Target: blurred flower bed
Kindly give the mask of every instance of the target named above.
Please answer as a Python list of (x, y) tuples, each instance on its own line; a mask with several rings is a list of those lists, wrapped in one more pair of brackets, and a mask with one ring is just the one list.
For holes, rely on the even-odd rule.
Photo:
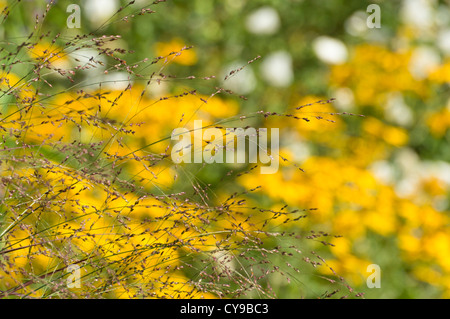
[[(52, 143), (77, 141), (96, 144), (110, 158), (121, 156), (131, 159), (120, 164), (147, 191), (185, 190), (192, 180), (205, 184), (214, 196), (211, 201), (219, 205), (234, 191), (259, 188), (246, 196), (247, 206), (261, 205), (276, 212), (284, 206), (308, 212), (306, 217), (288, 223), (285, 219), (269, 219), (268, 229), (305, 232), (311, 231), (334, 234), (329, 243), (313, 242), (313, 249), (326, 259), (326, 263), (317, 267), (320, 275), (331, 275), (329, 267), (345, 278), (349, 285), (369, 298), (450, 298), (450, 195), (450, 101), (448, 95), (450, 76), (450, 12), (447, 1), (381, 1), (381, 28), (369, 29), (366, 23), (368, 1), (348, 0), (343, 8), (339, 0), (320, 3), (309, 1), (172, 1), (152, 7), (157, 13), (135, 17), (125, 24), (110, 18), (123, 3), (111, 0), (97, 6), (81, 2), (83, 20), (81, 30), (65, 30), (65, 1), (59, 2), (48, 17), (49, 28), (60, 29), (72, 36), (78, 32), (121, 35), (119, 40), (104, 44), (125, 49), (121, 56), (129, 65), (158, 57), (163, 75), (149, 85), (145, 79), (132, 78), (122, 70), (115, 71), (96, 51), (82, 50), (71, 52), (61, 44), (42, 41), (26, 50), (28, 60), (47, 62), (55, 68), (74, 68), (81, 59), (86, 69), (78, 69), (73, 76), (84, 83), (83, 92), (72, 90), (66, 77), (55, 72), (44, 77), (49, 86), (61, 87), (64, 93), (51, 96), (24, 119), (16, 109), (3, 107), (1, 114), (9, 120), (4, 127), (13, 130), (18, 125), (27, 125), (24, 141), (37, 144), (43, 140)], [(181, 123), (190, 127), (195, 119), (202, 119), (206, 125), (243, 120), (250, 126), (280, 128), (280, 155), (287, 159), (276, 174), (262, 175), (256, 169), (223, 183), (223, 178), (230, 169), (244, 171), (251, 166), (228, 164), (197, 167), (187, 172), (162, 156), (171, 143), (165, 137)], [(99, 196), (103, 186), (92, 180), (87, 184), (80, 174), (80, 184), (68, 196), (82, 201), (87, 209), (125, 207), (139, 198), (134, 192), (116, 198)], [(298, 298), (321, 287), (314, 273), (292, 273), (303, 284), (301, 290), (286, 281), (273, 279), (270, 284), (279, 298)], [(14, 91), (17, 99), (32, 101), (37, 89), (46, 90), (21, 80), (23, 69), (19, 65), (10, 72), (2, 71), (1, 91)], [(24, 8), (18, 8), (20, 15), (12, 15), (0, 29), (0, 37), (8, 39), (21, 34), (20, 25), (34, 26)], [(163, 216), (158, 199), (144, 199), (144, 203), (130, 211), (126, 216), (139, 220)], [(56, 190), (67, 187), (76, 173), (58, 169), (49, 173), (43, 164), (41, 172)], [(156, 286), (198, 298), (202, 289), (182, 288), (186, 275), (180, 271), (176, 284)], [(112, 221), (105, 217), (82, 225), (77, 221), (64, 227), (103, 231)], [(381, 289), (368, 288), (366, 283), (370, 263), (381, 266)], [(189, 246), (213, 246), (218, 239), (214, 236), (189, 236)], [(53, 257), (37, 252), (32, 267), (50, 268)], [(156, 154), (163, 157), (155, 167), (131, 160)], [(135, 226), (133, 239), (126, 243), (131, 251), (140, 241), (140, 226)], [(13, 251), (17, 265), (25, 268), (24, 250)], [(118, 287), (115, 295), (134, 296), (138, 291)], [(4, 166), (2, 176), (27, 175)], [(289, 260), (294, 269), (303, 269), (304, 259)], [(253, 229), (243, 214), (235, 223)], [(180, 231), (169, 218), (161, 227)], [(113, 245), (114, 236), (101, 235), (106, 245)], [(161, 244), (170, 235), (162, 234), (153, 240)], [(89, 240), (78, 243), (79, 247), (100, 244)], [(176, 260), (179, 253), (168, 248), (166, 254)], [(260, 110), (273, 113), (267, 118), (256, 116)], [(161, 269), (157, 282), (165, 283), (165, 274)], [(44, 6), (28, 4), (31, 13)], [(14, 236), (20, 239), (26, 229), (18, 229)], [(241, 67), (245, 67), (225, 80), (227, 74)], [(215, 91), (214, 87), (222, 87), (233, 92)], [(71, 205), (69, 200), (54, 205)], [(142, 8), (148, 1), (136, 1)], [(151, 214), (145, 205), (155, 207)], [(190, 227), (204, 227), (194, 222)], [(272, 263), (282, 263), (274, 256)]]

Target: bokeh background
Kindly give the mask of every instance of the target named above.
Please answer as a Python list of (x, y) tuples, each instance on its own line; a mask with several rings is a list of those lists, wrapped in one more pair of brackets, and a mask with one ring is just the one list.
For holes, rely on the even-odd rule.
[[(47, 18), (47, 28), (55, 32), (60, 29), (64, 37), (87, 33), (112, 35), (120, 34), (122, 38), (113, 45), (135, 52), (123, 56), (130, 64), (193, 46), (172, 59), (164, 71), (177, 76), (150, 87), (150, 94), (167, 94), (191, 88), (208, 97), (217, 85), (231, 90), (235, 95), (214, 98), (205, 111), (212, 122), (232, 116), (251, 114), (261, 110), (280, 113), (292, 112), (301, 117), (312, 117), (310, 122), (274, 116), (264, 121), (257, 117), (248, 120), (248, 126), (280, 128), (281, 153), (293, 163), (298, 163), (304, 172), (284, 163), (277, 174), (263, 176), (256, 169), (223, 185), (221, 179), (231, 167), (226, 165), (204, 166), (193, 173), (217, 194), (232, 189), (249, 189), (261, 184), (260, 189), (249, 197), (251, 201), (270, 208), (281, 207), (286, 204), (297, 209), (317, 208), (296, 227), (334, 233), (343, 237), (332, 239), (332, 245), (314, 247), (349, 284), (368, 298), (450, 298), (450, 233), (449, 229), (450, 141), (450, 2), (434, 0), (374, 1), (349, 0), (223, 1), (213, 0), (169, 1), (150, 7), (155, 13), (135, 17), (127, 23), (116, 20), (114, 14), (123, 3), (118, 0), (89, 0), (84, 1), (58, 1)], [(167, 135), (184, 112), (186, 117), (198, 107), (188, 98), (153, 111), (151, 116), (157, 119), (141, 138)], [(33, 16), (46, 5), (37, 1), (24, 1), (0, 28), (0, 37), (5, 40), (21, 36), (33, 27)], [(121, 90), (129, 84), (128, 74), (121, 72), (107, 72), (99, 65), (81, 75), (90, 83), (103, 82), (104, 87)], [(302, 295), (297, 285), (280, 280), (271, 284), (281, 298), (297, 298)], [(67, 5), (73, 2), (81, 6), (81, 29), (66, 29)], [(368, 288), (366, 284), (369, 264), (378, 264), (381, 270), (381, 288)], [(366, 22), (371, 13), (366, 11), (369, 4), (377, 4), (381, 11), (381, 28), (370, 28)], [(302, 289), (316, 291), (316, 274), (301, 275)], [(313, 104), (295, 111), (300, 105), (335, 98), (332, 103)], [(241, 71), (224, 81), (229, 71), (243, 67)], [(74, 63), (68, 56), (58, 59), (58, 63)], [(146, 6), (149, 1), (135, 1), (138, 8)], [(40, 55), (45, 49), (36, 48), (33, 54)], [(68, 86), (55, 80), (53, 85)], [(183, 189), (183, 182), (172, 187)], [(284, 262), (274, 257), (273, 264)], [(162, 182), (170, 183), (172, 174)], [(214, 77), (206, 81), (201, 77)]]

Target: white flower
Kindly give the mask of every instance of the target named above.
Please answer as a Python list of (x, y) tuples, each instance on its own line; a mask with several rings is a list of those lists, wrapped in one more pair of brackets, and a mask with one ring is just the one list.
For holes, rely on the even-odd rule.
[(398, 150), (395, 156), (394, 161), (394, 165), (398, 168), (398, 172), (400, 173), (401, 177), (395, 187), (395, 190), (398, 196), (402, 197), (406, 197), (411, 195), (417, 190), (420, 183), (421, 175), (421, 169), (422, 169), (419, 157), (415, 151), (409, 148), (403, 148)]
[(102, 86), (102, 87), (113, 90), (124, 90), (131, 82), (129, 78), (131, 76), (126, 72), (111, 72), (101, 78)]
[(81, 70), (89, 76), (94, 76), (104, 72), (105, 65), (106, 61), (103, 55), (99, 55), (99, 52), (93, 49), (88, 49), (84, 48), (72, 52), (68, 54), (69, 57), (73, 65), (79, 66)]
[(425, 78), (429, 72), (436, 68), (440, 64), (441, 60), (439, 55), (434, 49), (426, 47), (420, 47), (415, 49), (412, 55), (409, 66), (409, 70), (414, 77), (419, 80)]
[(341, 111), (352, 111), (354, 108), (354, 96), (353, 92), (350, 88), (344, 87), (343, 88), (339, 88), (334, 91), (332, 96), (336, 99), (334, 105)]
[[(228, 89), (236, 93), (241, 94), (247, 94), (251, 92), (255, 89), (256, 85), (256, 79), (253, 71), (250, 65), (245, 62), (235, 62), (228, 66), (222, 73), (224, 79), (227, 75), (227, 79), (223, 81), (224, 88)], [(234, 72), (231, 76), (230, 72), (234, 71), (239, 70), (238, 72)], [(244, 69), (238, 70), (243, 67), (245, 65)]]
[(280, 19), (278, 14), (276, 10), (271, 7), (263, 7), (256, 10), (249, 15), (246, 20), (246, 26), (248, 31), (252, 33), (259, 34), (272, 34), (276, 32), (279, 28), (280, 24)]
[(437, 160), (435, 161), (424, 161), (422, 164), (424, 178), (429, 177), (427, 178), (433, 177), (443, 182), (448, 186), (450, 186), (450, 164), (446, 162)]
[(411, 25), (418, 27), (418, 28), (427, 29), (432, 26), (433, 20), (433, 16), (432, 11), (431, 4), (429, 0), (404, 0), (401, 10), (401, 16), (404, 22)]
[(362, 11), (357, 11), (345, 21), (345, 25), (344, 25), (346, 32), (353, 36), (362, 36), (367, 33), (368, 29), (367, 24), (367, 13)]
[(385, 111), (385, 117), (389, 120), (403, 126), (408, 126), (413, 123), (414, 117), (413, 113), (410, 108), (406, 104), (401, 93), (397, 92), (389, 95), (387, 101)]
[(447, 55), (450, 55), (450, 29), (444, 29), (439, 32), (437, 39), (437, 45), (441, 50), (441, 51)]
[(261, 67), (262, 77), (271, 85), (277, 87), (284, 87), (289, 86), (292, 82), (294, 78), (292, 67), (292, 59), (289, 53), (285, 51), (278, 51), (271, 54), (263, 60)]
[(326, 36), (320, 36), (314, 40), (313, 45), (313, 49), (318, 58), (324, 62), (330, 64), (340, 64), (344, 63), (347, 59), (348, 55), (347, 49), (344, 43), (339, 40)]
[(97, 26), (101, 25), (114, 15), (114, 14), (119, 8), (119, 4), (117, 0), (85, 0), (82, 9), (82, 13), (86, 15), (91, 22), (92, 23)]
[(385, 184), (391, 184), (395, 182), (395, 171), (393, 167), (389, 162), (385, 161), (381, 160), (383, 161), (377, 161), (371, 164), (370, 168), (369, 168), (373, 175), (381, 182)]

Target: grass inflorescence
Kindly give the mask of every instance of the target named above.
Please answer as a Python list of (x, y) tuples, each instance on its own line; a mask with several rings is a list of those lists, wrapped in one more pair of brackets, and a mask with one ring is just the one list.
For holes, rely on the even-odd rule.
[[(321, 115), (304, 112), (299, 107), (289, 113), (259, 111), (249, 114), (222, 114), (213, 108), (230, 107), (224, 102), (218, 106), (213, 102), (221, 96), (234, 96), (234, 92), (212, 85), (208, 95), (191, 88), (199, 81), (211, 82), (215, 77), (189, 76), (177, 78), (166, 71), (170, 63), (191, 47), (151, 59), (129, 62), (123, 57), (134, 52), (120, 47), (121, 35), (99, 35), (105, 24), (90, 34), (71, 36), (44, 30), (46, 20), (58, 6), (51, 0), (36, 17), (31, 33), (24, 37), (3, 40), (0, 53), (1, 75), (0, 163), (1, 167), (0, 196), (0, 296), (6, 298), (235, 298), (243, 297), (277, 298), (277, 291), (272, 287), (281, 281), (302, 286), (299, 275), (326, 264), (326, 260), (308, 249), (308, 242), (327, 244), (332, 234), (302, 230), (301, 223), (313, 209), (292, 209), (286, 206), (277, 209), (252, 204), (252, 193), (259, 188), (235, 191), (228, 188), (234, 179), (253, 170), (258, 164), (225, 171), (217, 185), (212, 185), (197, 176), (204, 166), (175, 165), (170, 158), (170, 130), (180, 126), (189, 127), (194, 119), (204, 119), (208, 126), (224, 129), (230, 124), (256, 118), (262, 121), (268, 117), (283, 116), (305, 121), (325, 119)], [(315, 274), (335, 288), (322, 292), (310, 292), (307, 286), (299, 296), (330, 297), (355, 295), (351, 287), (330, 268), (330, 276)], [(140, 7), (132, 1), (117, 11), (107, 23), (124, 23), (139, 15), (154, 13), (150, 8), (161, 1)], [(12, 1), (2, 12), (3, 25), (27, 3)], [(72, 283), (72, 265), (79, 268), (80, 285), (73, 288)], [(175, 83), (170, 92), (158, 92), (155, 87)], [(120, 81), (107, 76), (121, 73)], [(297, 268), (298, 260), (304, 260), (304, 268)], [(231, 77), (243, 68), (226, 75)], [(204, 110), (212, 105), (212, 112)]]

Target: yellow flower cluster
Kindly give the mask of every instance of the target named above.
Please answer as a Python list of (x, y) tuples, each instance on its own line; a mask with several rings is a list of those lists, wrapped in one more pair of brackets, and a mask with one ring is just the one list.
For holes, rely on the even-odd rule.
[(363, 131), (368, 134), (377, 137), (381, 139), (386, 143), (395, 147), (398, 147), (406, 145), (409, 139), (407, 132), (403, 129), (398, 127), (383, 124), (381, 121), (375, 118), (371, 117), (363, 120)]
[[(7, 235), (14, 239), (7, 242), (8, 258), (10, 265), (0, 272), (2, 290), (17, 286), (24, 278), (17, 267), (39, 274), (64, 266), (55, 251), (73, 248), (86, 256), (101, 254), (106, 262), (116, 262), (129, 258), (143, 269), (138, 272), (142, 278), (133, 283), (111, 287), (111, 293), (118, 297), (130, 297), (146, 287), (156, 292), (154, 297), (212, 297), (212, 295), (197, 289), (177, 267), (182, 267), (176, 248), (182, 244), (194, 250), (211, 250), (223, 235), (213, 233), (220, 225), (205, 224), (215, 212), (204, 211), (200, 208), (176, 200), (147, 198), (136, 204), (138, 193), (121, 194), (83, 173), (90, 163), (84, 164), (76, 169), (67, 164), (49, 161), (50, 170), (38, 168), (25, 168), (6, 163), (2, 173), (5, 177), (13, 173), (19, 178), (41, 185), (43, 189), (35, 187), (32, 192), (44, 191), (44, 182), (49, 184), (54, 195), (43, 215), (33, 214), (26, 218), (27, 223), (38, 223), (37, 218), (46, 220), (49, 229), (54, 229), (54, 234), (41, 244), (33, 239), (32, 229), (19, 229), (16, 224)], [(10, 108), (5, 110), (3, 126), (16, 128), (19, 121), (28, 127), (21, 132), (26, 143), (41, 145), (44, 140), (54, 142), (61, 141), (70, 144), (74, 140), (86, 145), (90, 143), (104, 142), (102, 151), (129, 159), (125, 161), (128, 176), (147, 189), (156, 189), (164, 191), (174, 183), (176, 173), (170, 160), (145, 164), (145, 155), (164, 153), (170, 142), (170, 131), (177, 126), (190, 127), (194, 119), (202, 119), (205, 125), (212, 124), (219, 118), (234, 116), (238, 110), (236, 102), (225, 100), (217, 96), (211, 98), (194, 92), (176, 94), (158, 99), (142, 94), (144, 88), (137, 85), (125, 91), (66, 92), (57, 96), (49, 102), (37, 105), (28, 112), (25, 120), (22, 113)], [(11, 74), (3, 79), (20, 83), (19, 78)], [(82, 269), (87, 273), (94, 271), (93, 267), (87, 266)], [(230, 228), (233, 221), (227, 221), (224, 226)], [(23, 289), (21, 293), (30, 293), (33, 289)], [(48, 245), (55, 248), (48, 251), (52, 254), (45, 252)], [(211, 233), (203, 231), (205, 227), (210, 227)], [(40, 291), (32, 294), (37, 297), (44, 292)]]
[[(367, 266), (376, 262), (377, 252), (363, 251), (359, 247), (369, 244), (366, 239), (370, 233), (387, 238), (396, 238), (401, 255), (392, 257), (413, 265), (412, 275), (418, 279), (439, 287), (445, 296), (450, 295), (449, 274), (450, 250), (447, 246), (450, 240), (446, 227), (450, 222), (449, 215), (432, 207), (433, 198), (445, 195), (448, 191), (441, 181), (432, 178), (422, 179), (419, 191), (406, 198), (398, 196), (393, 185), (389, 185), (379, 182), (369, 168), (374, 161), (387, 159), (391, 149), (406, 146), (410, 140), (406, 129), (386, 124), (373, 117), (361, 117), (360, 136), (345, 136), (346, 125), (331, 104), (319, 104), (306, 106), (295, 114), (300, 120), (273, 118), (266, 125), (275, 126), (283, 121), (283, 128), (294, 128), (302, 138), (280, 150), (280, 155), (289, 160), (294, 159), (292, 144), (310, 142), (323, 144), (341, 151), (336, 157), (310, 156), (302, 163), (298, 163), (305, 172), (300, 172), (286, 162), (281, 162), (282, 166), (277, 174), (267, 175), (259, 175), (253, 172), (240, 177), (238, 181), (248, 190), (261, 185), (260, 194), (273, 200), (273, 209), (285, 204), (292, 208), (306, 209), (318, 208), (308, 213), (309, 217), (299, 222), (299, 229), (317, 229), (344, 237), (331, 239), (333, 259), (327, 260), (328, 265), (355, 285), (364, 285), (368, 275)], [(321, 100), (319, 97), (305, 97), (297, 105), (303, 105)], [(274, 220), (272, 226), (277, 227), (284, 225)], [(330, 274), (328, 267), (321, 267), (324, 273)], [(308, 117), (309, 121), (301, 121), (303, 117)], [(418, 202), (418, 198), (424, 199)]]
[(330, 249), (336, 259), (327, 261), (332, 268), (356, 285), (364, 284), (367, 277), (366, 266), (377, 261), (368, 259), (377, 253), (362, 254), (355, 251), (354, 246), (358, 246), (358, 242), (364, 239), (369, 231), (384, 237), (397, 236), (399, 247), (405, 262), (417, 262), (427, 269), (434, 269), (439, 275), (436, 280), (423, 274), (417, 278), (438, 286), (444, 290), (447, 297), (450, 293), (449, 279), (450, 273), (450, 235), (446, 230), (450, 218), (444, 213), (438, 211), (429, 205), (414, 204), (410, 199), (399, 198), (392, 187), (379, 183), (369, 170), (355, 167), (349, 158), (336, 160), (323, 157), (311, 157), (301, 165), (306, 173), (294, 172), (286, 165), (279, 174), (257, 176), (255, 173), (241, 176), (240, 183), (248, 189), (261, 184), (261, 192), (275, 201), (276, 206), (281, 202), (300, 209), (317, 208), (317, 211), (312, 211), (299, 227), (317, 229), (344, 236), (331, 241), (335, 246)]
[(384, 47), (371, 44), (363, 44), (355, 47), (351, 60), (345, 64), (333, 66), (330, 73), (329, 81), (331, 85), (338, 87), (350, 87), (354, 93), (356, 104), (362, 106), (366, 105), (379, 106), (384, 102), (386, 93), (399, 91), (402, 92), (413, 92), (422, 97), (426, 96), (429, 92), (429, 90), (424, 82), (415, 79), (409, 71), (409, 65), (411, 58), (411, 52), (393, 52)]
[[(280, 127), (294, 137), (290, 144), (280, 150), (281, 155), (293, 161), (295, 143), (314, 143), (337, 151), (330, 157), (312, 154), (300, 165), (304, 173), (283, 161), (277, 174), (260, 175), (257, 169), (241, 176), (236, 180), (248, 190), (261, 185), (260, 194), (272, 200), (274, 211), (281, 204), (301, 209), (318, 209), (308, 212), (309, 218), (298, 220), (298, 227), (317, 229), (344, 237), (331, 239), (333, 259), (327, 261), (332, 268), (356, 285), (364, 284), (367, 266), (377, 262), (375, 253), (358, 249), (369, 233), (386, 238), (396, 237), (400, 256), (392, 256), (412, 265), (412, 273), (416, 278), (441, 288), (445, 297), (450, 297), (450, 235), (447, 230), (450, 220), (449, 215), (433, 207), (430, 198), (446, 195), (448, 189), (434, 178), (422, 181), (422, 190), (427, 200), (420, 202), (397, 196), (394, 186), (381, 183), (368, 168), (373, 161), (387, 159), (390, 149), (406, 146), (410, 140), (407, 131), (372, 117), (361, 118), (360, 136), (344, 136), (347, 125), (331, 104), (319, 103), (320, 97), (309, 96), (300, 100), (296, 106), (310, 105), (293, 110), (288, 117), (272, 117), (267, 122), (267, 127)], [(3, 290), (15, 286), (23, 279), (15, 267), (33, 269), (40, 273), (58, 266), (59, 257), (45, 250), (47, 244), (66, 250), (68, 239), (85, 256), (100, 254), (109, 263), (132, 258), (137, 266), (142, 285), (132, 282), (110, 288), (116, 297), (132, 297), (148, 286), (153, 291), (160, 291), (159, 297), (211, 296), (191, 286), (188, 280), (177, 267), (181, 267), (179, 252), (170, 245), (182, 243), (194, 251), (213, 249), (226, 235), (214, 231), (232, 229), (238, 224), (241, 229), (253, 230), (255, 225), (249, 222), (246, 213), (218, 218), (208, 225), (219, 214), (172, 199), (147, 198), (138, 200), (138, 195), (132, 192), (118, 196), (113, 189), (87, 177), (73, 168), (54, 162), (54, 170), (36, 169), (40, 174), (50, 181), (57, 198), (46, 211), (49, 225), (62, 223), (46, 244), (34, 242), (30, 229), (13, 229), (9, 245), (11, 266), (0, 272)], [(123, 91), (68, 92), (58, 95), (48, 103), (38, 104), (24, 115), (11, 107), (3, 113), (5, 127), (25, 126), (23, 138), (27, 143), (38, 144), (45, 140), (70, 143), (75, 139), (82, 143), (104, 142), (102, 152), (127, 158), (124, 166), (129, 178), (145, 188), (163, 190), (172, 185), (178, 175), (170, 160), (151, 165), (140, 159), (146, 156), (165, 153), (169, 145), (171, 129), (184, 126), (191, 128), (193, 120), (202, 119), (205, 126), (219, 119), (235, 116), (239, 110), (239, 104), (215, 96), (211, 98), (188, 90), (159, 99), (142, 93), (145, 89), (137, 84)], [(383, 105), (387, 93), (397, 91), (411, 91), (423, 97), (430, 92), (425, 82), (416, 80), (408, 70), (411, 52), (393, 52), (381, 46), (361, 45), (356, 48), (350, 62), (332, 67), (329, 81), (334, 87), (351, 87), (358, 105)], [(168, 43), (157, 43), (157, 54), (182, 65), (194, 65), (198, 57), (193, 49), (170, 55), (186, 46), (182, 41), (175, 39)], [(429, 116), (427, 123), (435, 136), (444, 136), (450, 126), (450, 112), (446, 109)], [(12, 89), (13, 82), (24, 95), (28, 89), (15, 74), (3, 74), (0, 81), (2, 91)], [(54, 64), (62, 58), (46, 46), (36, 46), (30, 51), (35, 56)], [(288, 226), (277, 219), (270, 219), (271, 212), (262, 212), (256, 218), (260, 224), (268, 222), (271, 229)], [(436, 82), (447, 82), (445, 65), (429, 77)], [(26, 179), (36, 179), (36, 170), (12, 170)], [(28, 221), (32, 223), (42, 216), (30, 216)], [(169, 277), (167, 265), (172, 270)], [(12, 171), (2, 170), (4, 175)], [(206, 224), (208, 231), (202, 233)], [(84, 271), (94, 271), (88, 267)]]

